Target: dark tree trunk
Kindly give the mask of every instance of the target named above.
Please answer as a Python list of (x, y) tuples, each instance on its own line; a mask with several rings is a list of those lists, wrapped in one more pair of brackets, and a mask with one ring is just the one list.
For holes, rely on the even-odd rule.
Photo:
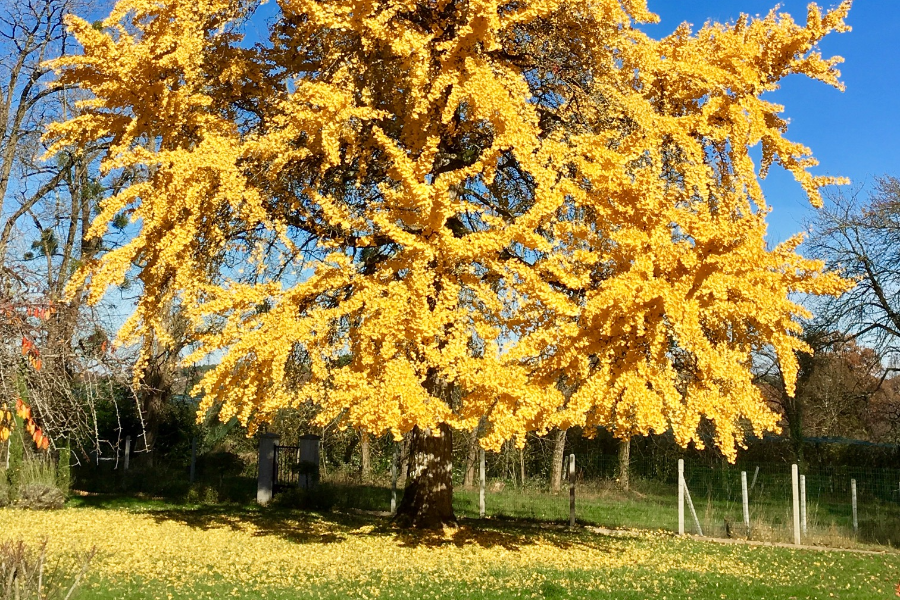
[(784, 393), (782, 403), (785, 410), (785, 415), (788, 427), (788, 431), (795, 460), (802, 469), (804, 465), (804, 454), (805, 438), (803, 428), (803, 419), (802, 402), (798, 397), (800, 392), (796, 392), (793, 398)]
[(400, 504), (397, 510), (396, 521), (402, 525), (425, 529), (438, 529), (445, 525), (455, 525), (456, 521), (452, 504), (453, 493), (452, 474), (452, 430), (447, 424), (440, 424), (436, 430), (425, 430), (415, 427), (411, 433), (409, 478)]
[(557, 493), (561, 490), (563, 461), (565, 453), (565, 446), (567, 431), (563, 429), (557, 429), (555, 436), (552, 457), (550, 483), (551, 492)]
[(630, 486), (630, 453), (631, 437), (625, 440), (620, 440), (618, 457), (619, 461), (618, 470), (618, 477), (620, 486), (625, 490), (628, 490)]
[(144, 434), (144, 450), (147, 454), (146, 459), (148, 465), (152, 467), (155, 463), (155, 453), (161, 421), (172, 394), (172, 386), (171, 377), (166, 368), (166, 364), (152, 364), (147, 367), (141, 380), (141, 409), (143, 416)]

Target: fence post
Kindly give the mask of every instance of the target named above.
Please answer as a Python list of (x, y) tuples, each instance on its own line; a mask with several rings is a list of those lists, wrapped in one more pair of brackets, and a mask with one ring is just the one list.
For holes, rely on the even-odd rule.
[(749, 505), (748, 490), (747, 475), (746, 471), (741, 471), (742, 498), (743, 518), (747, 533), (747, 537), (750, 538), (750, 528)]
[(272, 499), (275, 483), (275, 449), (280, 439), (279, 434), (269, 433), (265, 433), (260, 436), (258, 463), (258, 479), (257, 502), (261, 505), (265, 506)]
[(683, 486), (686, 500), (699, 536), (703, 536), (704, 535), (694, 506), (691, 497), (689, 490), (685, 482)]
[(479, 514), (482, 519), (485, 517), (485, 452), (483, 448), (479, 448)]
[(391, 514), (396, 514), (398, 476), (399, 448), (398, 443), (394, 442), (393, 454), (391, 464), (391, 476), (392, 482), (391, 503), (390, 510)]
[(569, 460), (569, 476), (570, 498), (570, 528), (575, 528), (575, 455), (570, 453)]
[(190, 474), (189, 479), (191, 484), (195, 483), (196, 467), (197, 441), (197, 436), (192, 437), (191, 449), (191, 453)]
[(807, 513), (806, 490), (806, 482), (805, 475), (800, 474), (800, 508), (801, 530), (803, 536), (806, 536), (807, 532)]
[(857, 501), (857, 488), (855, 479), (851, 479), (851, 489), (852, 511), (852, 520), (853, 530), (854, 534), (858, 534), (858, 524)]
[(679, 535), (685, 535), (684, 503), (684, 492), (685, 488), (684, 473), (684, 459), (679, 459), (678, 462), (678, 531)]
[(798, 464), (792, 464), (792, 490), (793, 512), (793, 543), (798, 546), (801, 542), (800, 523), (800, 516), (799, 512), (800, 508), (799, 489)]
[(131, 445), (131, 437), (126, 435), (125, 444), (124, 459), (124, 463), (123, 467), (126, 472), (129, 468), (130, 457)]

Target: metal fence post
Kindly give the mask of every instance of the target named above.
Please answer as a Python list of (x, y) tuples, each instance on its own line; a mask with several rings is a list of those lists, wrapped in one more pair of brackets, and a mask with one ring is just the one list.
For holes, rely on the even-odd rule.
[(792, 490), (793, 512), (793, 543), (798, 546), (801, 542), (800, 521), (800, 506), (799, 489), (798, 464), (792, 464)]
[(569, 476), (570, 498), (570, 527), (574, 529), (576, 520), (575, 517), (575, 455), (570, 453), (569, 460)]
[(123, 467), (126, 472), (129, 468), (131, 447), (131, 437), (127, 435), (125, 441), (124, 462)]
[(857, 500), (857, 487), (855, 479), (851, 479), (851, 489), (852, 511), (852, 522), (853, 530), (854, 534), (858, 534), (858, 523)]
[(678, 459), (678, 531), (679, 535), (685, 535), (684, 503), (684, 492), (685, 488), (684, 473), (684, 459)]

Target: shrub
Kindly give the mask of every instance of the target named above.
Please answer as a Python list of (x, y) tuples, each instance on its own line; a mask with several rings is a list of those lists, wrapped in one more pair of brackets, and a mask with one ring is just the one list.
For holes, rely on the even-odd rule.
[(58, 474), (55, 463), (44, 456), (34, 456), (21, 462), (15, 472), (15, 482), (10, 481), (8, 493), (9, 503), (21, 508), (40, 510), (50, 510), (63, 508), (65, 500), (65, 494), (58, 486)]
[(19, 485), (22, 465), (24, 461), (24, 448), (21, 437), (21, 422), (17, 417), (17, 426), (10, 438), (8, 449), (9, 454), (8, 461), (8, 468), (6, 474), (10, 502), (14, 500)]
[(22, 486), (18, 493), (18, 497), (15, 503), (16, 507), (35, 510), (57, 510), (63, 508), (65, 501), (65, 496), (54, 484), (52, 486), (40, 483), (34, 483)]
[(7, 541), (0, 544), (0, 600), (41, 600), (70, 598), (84, 577), (90, 562), (96, 554), (96, 549), (91, 550), (70, 564), (65, 564), (61, 561), (55, 561), (53, 566), (46, 564), (46, 541), (36, 550), (28, 547), (21, 541)]
[(10, 502), (10, 487), (8, 483), (7, 476), (7, 471), (4, 469), (0, 471), (0, 508), (7, 506)]

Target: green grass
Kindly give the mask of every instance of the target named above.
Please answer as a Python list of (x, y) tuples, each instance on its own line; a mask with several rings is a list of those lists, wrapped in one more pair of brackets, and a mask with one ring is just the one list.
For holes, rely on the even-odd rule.
[[(576, 489), (576, 517), (578, 522), (608, 527), (677, 530), (677, 490), (654, 484), (637, 483), (628, 493), (611, 486), (581, 486)], [(808, 533), (804, 538), (805, 543), (837, 547), (900, 547), (900, 504), (876, 499), (861, 500), (858, 510), (859, 533), (853, 533), (850, 503), (825, 498), (808, 501), (807, 512)], [(569, 490), (554, 495), (540, 489), (506, 487), (501, 490), (486, 493), (486, 515), (493, 517), (567, 523), (569, 518)], [(750, 502), (751, 539), (778, 542), (792, 541), (792, 521), (791, 504), (788, 499), (756, 496)], [(740, 502), (696, 496), (693, 500), (704, 536), (727, 537), (726, 520), (733, 537), (749, 537), (743, 522), (743, 510)], [(458, 515), (478, 517), (478, 490), (456, 489), (453, 503)], [(690, 512), (685, 508), (687, 532), (697, 533)]]

